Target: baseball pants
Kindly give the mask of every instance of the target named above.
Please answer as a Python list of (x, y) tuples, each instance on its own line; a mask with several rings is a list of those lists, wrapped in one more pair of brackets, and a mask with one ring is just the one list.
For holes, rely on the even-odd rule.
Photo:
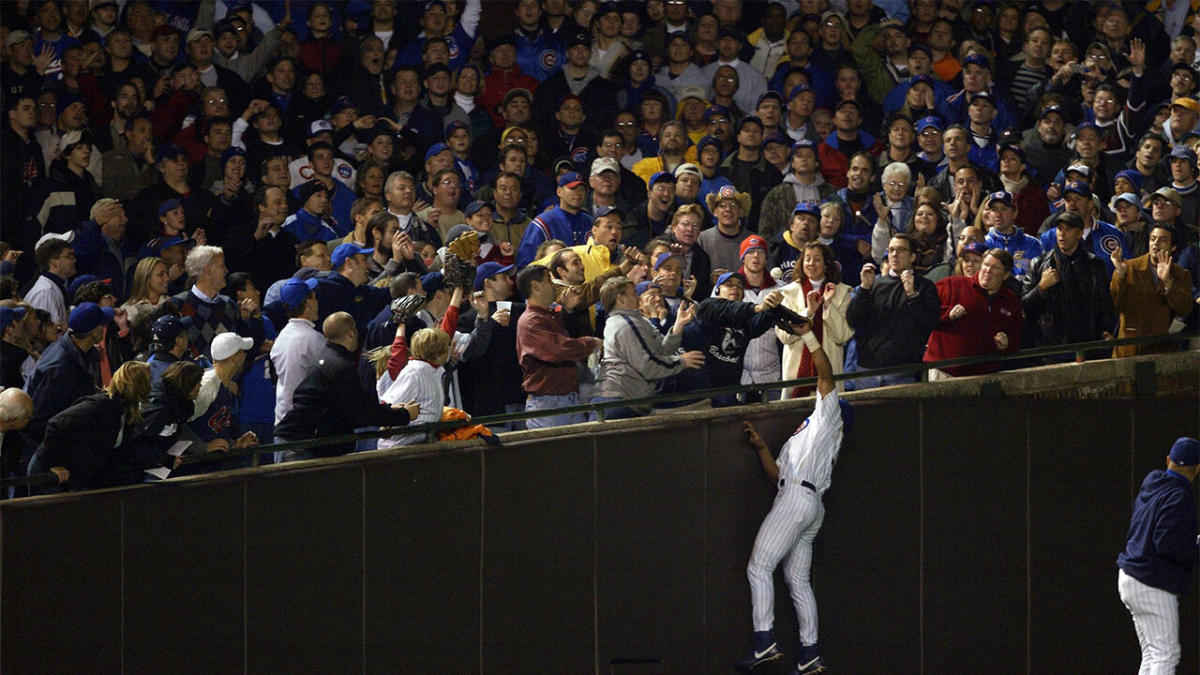
[(772, 630), (774, 617), (774, 593), (773, 572), (785, 556), (789, 556), (785, 569), (785, 576), (798, 619), (801, 645), (817, 644), (818, 632), (817, 607), (810, 581), (813, 542), (823, 521), (824, 507), (816, 492), (797, 481), (782, 481), (772, 508), (760, 526), (747, 569), (751, 590), (754, 631)]
[(1178, 599), (1175, 594), (1147, 585), (1119, 570), (1118, 577), (1118, 587), (1120, 598), (1131, 613), (1141, 649), (1142, 660), (1138, 675), (1168, 675), (1174, 673), (1180, 660)]

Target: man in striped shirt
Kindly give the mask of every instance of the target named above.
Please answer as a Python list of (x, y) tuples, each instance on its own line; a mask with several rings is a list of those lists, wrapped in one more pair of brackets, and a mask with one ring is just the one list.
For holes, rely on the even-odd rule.
[[(849, 405), (838, 398), (831, 363), (807, 322), (790, 327), (799, 336), (811, 354), (817, 375), (816, 407), (781, 449), (778, 459), (772, 457), (767, 446), (749, 422), (744, 423), (744, 428), (767, 473), (780, 486), (773, 507), (760, 526), (747, 569), (751, 589), (754, 632), (752, 652), (736, 663), (739, 670), (746, 671), (766, 662), (783, 658), (773, 633), (774, 613), (774, 569), (787, 556), (785, 573), (798, 618), (801, 645), (795, 673), (805, 674), (822, 672), (825, 668), (819, 654), (816, 603), (809, 579), (813, 542), (825, 516), (821, 496), (830, 486), (831, 474), (846, 430), (852, 425), (853, 415)], [(817, 295), (808, 302), (816, 304), (820, 291), (813, 290), (809, 295)]]

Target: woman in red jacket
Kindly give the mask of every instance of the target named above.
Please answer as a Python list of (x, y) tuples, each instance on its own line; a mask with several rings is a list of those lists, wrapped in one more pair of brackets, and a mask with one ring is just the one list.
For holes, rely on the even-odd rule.
[[(1023, 317), (1020, 298), (1004, 284), (1012, 272), (1013, 260), (1011, 254), (1002, 249), (991, 249), (984, 256), (978, 273), (975, 277), (959, 276), (946, 277), (936, 284), (941, 304), (941, 325), (930, 334), (924, 361), (931, 362), (974, 355), (1014, 353), (1020, 347)], [(1003, 368), (999, 361), (929, 370), (930, 381), (957, 376), (994, 372)]]

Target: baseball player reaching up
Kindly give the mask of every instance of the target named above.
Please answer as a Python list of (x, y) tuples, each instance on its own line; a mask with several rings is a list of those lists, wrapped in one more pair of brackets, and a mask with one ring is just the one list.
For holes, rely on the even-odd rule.
[[(750, 422), (744, 422), (744, 429), (771, 479), (777, 481), (778, 492), (771, 510), (760, 526), (747, 569), (751, 591), (754, 634), (751, 653), (736, 663), (739, 670), (748, 671), (764, 663), (782, 658), (773, 633), (774, 611), (773, 571), (786, 556), (785, 575), (798, 618), (801, 648), (794, 673), (808, 675), (826, 670), (819, 654), (816, 604), (809, 577), (813, 543), (825, 515), (820, 496), (830, 487), (830, 476), (846, 430), (852, 425), (853, 413), (849, 405), (838, 398), (831, 363), (806, 322), (792, 327), (811, 354), (817, 375), (816, 405), (813, 412), (784, 444), (776, 460)], [(820, 304), (822, 297), (815, 289), (807, 297), (809, 313)]]

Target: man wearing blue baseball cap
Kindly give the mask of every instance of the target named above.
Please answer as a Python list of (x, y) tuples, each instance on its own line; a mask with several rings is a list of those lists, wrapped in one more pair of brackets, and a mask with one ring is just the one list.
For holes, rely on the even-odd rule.
[(1015, 208), (1013, 195), (1006, 191), (998, 191), (991, 194), (984, 202), (981, 218), (984, 225), (987, 229), (985, 244), (990, 248), (1000, 248), (1013, 255), (1012, 275), (1019, 280), (1023, 280), (1033, 261), (1044, 251), (1040, 241), (1016, 226), (1017, 213)]
[(1012, 107), (997, 89), (991, 87), (992, 66), (989, 57), (979, 53), (974, 53), (967, 56), (962, 63), (963, 89), (944, 99), (938, 99), (937, 108), (938, 115), (949, 123), (967, 124), (967, 109), (972, 95), (985, 92), (990, 94), (995, 107), (994, 129), (1002, 129), (1019, 126), (1017, 117), (1012, 113)]
[(1142, 654), (1141, 673), (1173, 673), (1180, 660), (1179, 625), (1179, 597), (1188, 592), (1200, 553), (1197, 540), (1197, 508), (1192, 486), (1200, 472), (1200, 442), (1196, 438), (1179, 437), (1170, 448), (1165, 469), (1151, 471), (1144, 479), (1134, 502), (1125, 548), (1117, 557), (1119, 595), (1132, 617)]
[(583, 178), (578, 172), (570, 171), (559, 176), (557, 182), (557, 193), (559, 205), (536, 216), (526, 228), (516, 255), (517, 268), (522, 268), (532, 262), (540, 245), (551, 239), (557, 239), (566, 242), (568, 246), (585, 244), (592, 225), (592, 217), (584, 211), (587, 188)]
[[(1072, 180), (1063, 185), (1063, 199), (1065, 211), (1077, 214), (1082, 221), (1084, 230), (1082, 245), (1084, 249), (1094, 254), (1103, 264), (1106, 270), (1107, 278), (1111, 278), (1113, 267), (1110, 257), (1116, 249), (1127, 250), (1128, 246), (1123, 233), (1111, 224), (1100, 220), (1096, 216), (1097, 207), (1093, 199), (1093, 193), (1089, 184), (1081, 180)], [(1040, 238), (1043, 249), (1048, 252), (1053, 250), (1057, 242), (1057, 227), (1052, 225), (1042, 233)]]
[(320, 315), (316, 291), (318, 284), (317, 278), (303, 279), (291, 278), (282, 286), (279, 303), (287, 316), (287, 323), (279, 333), (271, 349), (270, 355), (276, 374), (274, 422), (278, 424), (292, 407), (292, 395), (315, 363), (317, 355), (324, 349), (326, 342), (324, 335), (317, 329), (315, 323)]
[(25, 385), (21, 369), (24, 362), (29, 358), (30, 354), (25, 345), (23, 322), (28, 309), (20, 306), (0, 306), (0, 387), (8, 388), (12, 387), (21, 388)]
[(355, 320), (359, 335), (366, 336), (368, 322), (391, 301), (389, 289), (367, 285), (370, 278), (370, 264), (368, 257), (374, 252), (374, 248), (363, 248), (353, 243), (343, 243), (334, 249), (331, 255), (331, 263), (334, 271), (327, 277), (319, 278), (316, 293), (319, 304), (318, 322), (323, 322), (326, 317), (339, 311), (348, 313)]
[(82, 397), (96, 392), (99, 386), (99, 354), (94, 348), (103, 338), (105, 329), (114, 316), (114, 309), (86, 301), (74, 308), (69, 315), (68, 330), (43, 352), (26, 389), (34, 403), (35, 413), (24, 432), (27, 442), (24, 448), (28, 455), (22, 457), (22, 467), (26, 465), (45, 434), (46, 425), (51, 418)]

